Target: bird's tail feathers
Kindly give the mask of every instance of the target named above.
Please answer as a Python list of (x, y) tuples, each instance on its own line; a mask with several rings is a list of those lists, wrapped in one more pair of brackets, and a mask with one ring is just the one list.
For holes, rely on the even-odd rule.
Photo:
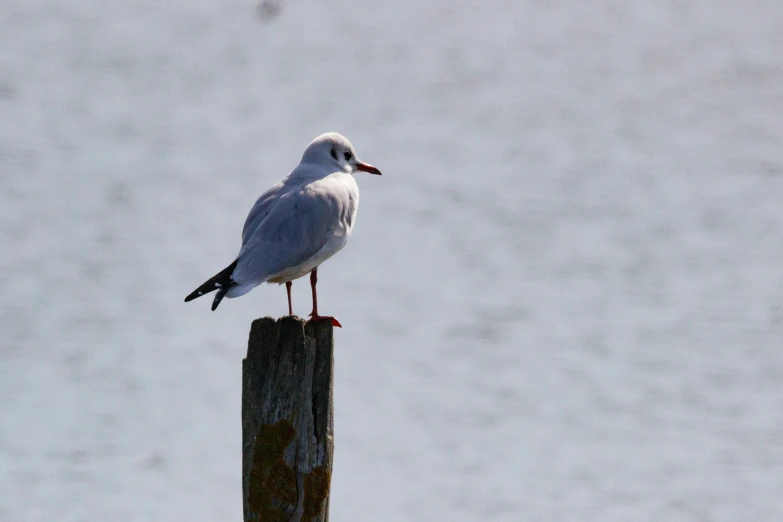
[(236, 260), (223, 270), (205, 282), (185, 298), (185, 303), (211, 292), (217, 290), (217, 293), (213, 301), (212, 310), (214, 311), (225, 296), (229, 288), (237, 284), (231, 279), (231, 275), (236, 267), (237, 263)]

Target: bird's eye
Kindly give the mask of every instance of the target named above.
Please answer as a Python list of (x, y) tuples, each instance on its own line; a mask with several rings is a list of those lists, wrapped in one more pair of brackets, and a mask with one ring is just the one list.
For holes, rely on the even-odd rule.
[(350, 160), (352, 155), (351, 152), (347, 151), (343, 153), (346, 161)]
[(337, 154), (334, 148), (332, 148), (331, 151), (331, 155), (336, 161), (337, 159)]

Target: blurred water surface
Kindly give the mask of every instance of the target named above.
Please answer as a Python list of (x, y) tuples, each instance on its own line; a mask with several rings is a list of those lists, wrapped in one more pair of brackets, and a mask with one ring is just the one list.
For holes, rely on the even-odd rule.
[[(349, 136), (363, 159), (383, 169), (384, 177), (361, 177), (362, 205), (350, 246), (321, 269), (321, 310), (340, 317), (336, 357), (336, 449), (331, 508), (333, 520), (413, 521), (626, 520), (780, 520), (783, 507), (783, 3), (708, 1), (550, 3), (529, 1), (391, 3), (290, 1), (276, 11), (246, 2), (4, 0), (0, 5), (0, 475), (0, 521), (240, 520), (240, 364), (252, 318), (285, 313), (285, 289), (268, 285), (211, 313), (208, 302), (181, 303), (186, 293), (233, 259), (243, 218), (258, 193), (289, 172), (312, 137), (332, 129)], [(309, 312), (308, 284), (295, 283), (295, 312)]]

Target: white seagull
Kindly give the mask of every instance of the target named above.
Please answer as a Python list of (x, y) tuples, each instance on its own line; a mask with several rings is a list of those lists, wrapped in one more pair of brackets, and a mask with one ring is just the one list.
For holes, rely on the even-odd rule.
[(214, 312), (224, 297), (234, 298), (244, 295), (261, 283), (286, 283), (289, 315), (293, 315), (291, 300), (292, 281), (310, 273), (313, 305), (311, 320), (329, 319), (335, 327), (340, 325), (336, 318), (318, 315), (316, 287), (318, 266), (345, 247), (355, 221), (359, 200), (359, 190), (353, 175), (357, 170), (379, 175), (380, 171), (374, 166), (359, 161), (352, 145), (345, 137), (336, 133), (327, 133), (317, 137), (308, 145), (299, 164), (290, 174), (259, 197), (247, 216), (242, 233), (242, 245), (236, 258), (230, 265), (208, 280), (185, 298), (187, 302), (210, 292), (218, 290), (211, 307)]

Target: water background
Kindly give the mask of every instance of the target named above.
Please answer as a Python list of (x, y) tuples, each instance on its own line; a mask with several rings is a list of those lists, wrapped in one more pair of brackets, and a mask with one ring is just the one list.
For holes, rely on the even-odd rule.
[[(330, 507), (333, 521), (773, 521), (783, 517), (783, 3), (770, 1), (544, 2), (526, 1), (382, 3), (291, 0), (264, 15), (252, 2), (0, 0), (0, 521), (218, 521), (241, 519), (240, 366), (252, 318), (286, 313), (285, 289), (270, 284), (211, 313), (207, 299), (183, 304), (184, 295), (234, 258), (242, 222), (257, 195), (292, 169), (310, 139), (331, 129), (349, 136), (363, 159), (378, 166), (385, 175), (359, 177), (362, 198), (356, 230), (347, 248), (320, 269), (320, 311), (336, 315), (345, 327), (336, 334), (336, 446)], [(295, 313), (310, 311), (308, 283), (294, 283)]]

